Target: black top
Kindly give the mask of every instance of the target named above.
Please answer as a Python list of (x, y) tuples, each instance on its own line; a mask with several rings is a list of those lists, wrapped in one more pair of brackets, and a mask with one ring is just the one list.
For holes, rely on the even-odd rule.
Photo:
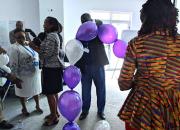
[(83, 69), (86, 65), (102, 66), (109, 64), (109, 62), (106, 54), (105, 49), (103, 44), (97, 36), (96, 38), (92, 40), (87, 42), (81, 41), (84, 47), (88, 48), (89, 49), (89, 53), (84, 52), (83, 56), (82, 57), (75, 65), (81, 69), (82, 71)]

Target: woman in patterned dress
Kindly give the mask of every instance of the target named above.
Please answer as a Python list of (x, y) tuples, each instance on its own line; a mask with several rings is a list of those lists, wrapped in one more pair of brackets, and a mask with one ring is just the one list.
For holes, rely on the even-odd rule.
[(133, 39), (129, 42), (124, 62), (118, 81), (119, 86), (122, 91), (131, 89), (129, 94), (125, 102), (118, 115), (120, 119), (126, 123), (126, 130), (180, 130), (180, 36), (177, 32), (177, 23), (178, 11), (175, 7), (170, 0), (148, 0), (142, 7), (141, 13), (141, 17), (142, 25), (137, 37)]

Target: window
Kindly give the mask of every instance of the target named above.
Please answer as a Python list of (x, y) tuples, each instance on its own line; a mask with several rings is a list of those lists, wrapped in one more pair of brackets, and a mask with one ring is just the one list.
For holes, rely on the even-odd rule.
[[(180, 11), (180, 1), (176, 1), (176, 6)], [(178, 24), (178, 31), (180, 34), (180, 21)], [(178, 19), (180, 20), (180, 15)]]
[[(121, 39), (121, 35), (123, 30), (127, 30), (130, 29), (132, 20), (132, 13), (130, 12), (117, 12), (105, 11), (101, 11), (94, 10), (90, 11), (90, 13), (93, 19), (98, 19), (102, 20), (104, 24), (111, 24), (115, 26), (118, 32), (118, 39)], [(105, 45), (106, 54), (107, 54), (110, 64), (107, 67), (106, 65), (106, 70), (111, 70), (120, 69), (122, 65), (123, 59), (120, 59), (115, 56), (113, 52), (113, 44), (111, 45)]]

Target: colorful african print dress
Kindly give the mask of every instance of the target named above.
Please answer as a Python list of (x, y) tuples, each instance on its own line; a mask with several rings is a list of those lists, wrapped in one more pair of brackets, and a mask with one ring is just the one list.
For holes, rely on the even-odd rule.
[(180, 35), (175, 39), (171, 37), (166, 33), (158, 31), (151, 34), (139, 37), (137, 37), (130, 41), (127, 50), (126, 55), (119, 79), (119, 86), (121, 90), (131, 90), (123, 106), (118, 114), (119, 118), (128, 123), (133, 127), (142, 130), (180, 130)]

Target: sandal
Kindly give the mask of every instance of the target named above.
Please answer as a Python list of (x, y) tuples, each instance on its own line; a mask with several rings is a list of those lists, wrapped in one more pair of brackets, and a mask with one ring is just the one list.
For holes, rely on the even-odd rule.
[(40, 113), (41, 115), (43, 112), (43, 110), (41, 108), (37, 107), (36, 108), (36, 112)]
[(26, 109), (22, 109), (22, 115), (26, 117), (30, 116), (30, 114)]
[(58, 118), (54, 118), (56, 119), (50, 120), (50, 119), (44, 122), (43, 125), (44, 126), (52, 126), (58, 124), (59, 121)]
[(46, 116), (45, 117), (44, 119), (46, 120), (50, 118), (51, 118), (52, 115), (50, 114)]
[[(44, 119), (46, 120), (50, 118), (51, 118), (52, 115), (50, 114), (46, 116), (45, 117)], [(60, 114), (58, 112), (57, 115), (58, 119), (60, 116)]]

